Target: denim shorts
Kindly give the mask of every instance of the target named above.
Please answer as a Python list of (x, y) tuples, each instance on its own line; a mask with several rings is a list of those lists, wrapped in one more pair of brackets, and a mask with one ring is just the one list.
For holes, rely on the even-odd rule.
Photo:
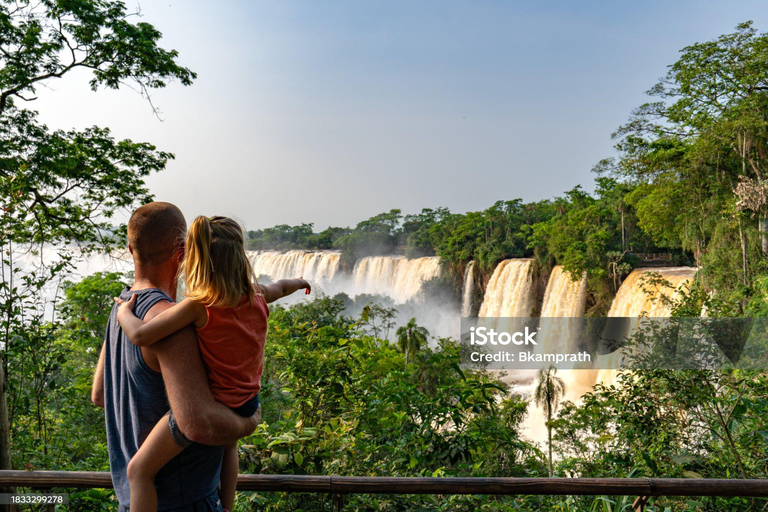
[[(185, 448), (189, 446), (193, 443), (179, 428), (172, 410), (169, 411), (169, 427), (174, 441), (180, 446)], [(257, 394), (242, 405), (236, 408), (231, 408), (231, 410), (240, 416), (245, 417), (250, 417), (254, 415), (258, 409), (260, 405), (259, 395)]]

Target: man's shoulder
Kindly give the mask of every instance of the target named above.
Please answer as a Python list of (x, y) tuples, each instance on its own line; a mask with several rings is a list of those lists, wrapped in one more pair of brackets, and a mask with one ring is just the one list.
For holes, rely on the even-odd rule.
[(133, 294), (137, 294), (137, 301), (134, 310), (134, 314), (145, 321), (161, 313), (166, 309), (174, 304), (169, 295), (159, 288), (150, 287), (136, 290), (130, 290), (128, 295)]
[(147, 311), (144, 317), (144, 321), (150, 320), (164, 311), (172, 307), (175, 303), (167, 298), (159, 298)]

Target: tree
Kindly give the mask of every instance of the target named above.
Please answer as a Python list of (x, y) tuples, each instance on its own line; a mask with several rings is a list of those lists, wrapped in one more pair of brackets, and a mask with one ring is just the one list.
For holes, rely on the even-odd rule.
[[(684, 248), (693, 251), (700, 266), (712, 263), (739, 269), (741, 276), (737, 282), (729, 276), (712, 283), (712, 287), (725, 291), (741, 280), (742, 286), (749, 288), (755, 265), (762, 266), (764, 257), (768, 252), (768, 210), (764, 208), (763, 183), (768, 175), (768, 34), (757, 32), (749, 21), (738, 25), (735, 32), (723, 35), (714, 40), (685, 47), (664, 78), (647, 92), (656, 99), (637, 108), (629, 122), (613, 135), (619, 140), (616, 147), (622, 154), (615, 172), (636, 181), (642, 185), (629, 201), (637, 207), (640, 226), (649, 231), (657, 241), (678, 239)], [(750, 237), (761, 239), (753, 251)], [(751, 220), (743, 211), (750, 211), (757, 222)], [(720, 274), (732, 273), (721, 266)], [(744, 201), (748, 196), (759, 201)]]
[(97, 0), (85, 2), (46, 0), (40, 2), (1, 0), (0, 8), (0, 115), (13, 105), (13, 99), (31, 101), (36, 88), (79, 68), (90, 70), (94, 73), (89, 85), (94, 91), (100, 86), (116, 89), (127, 84), (137, 88), (146, 96), (150, 89), (164, 87), (169, 80), (178, 80), (184, 85), (190, 85), (197, 74), (176, 64), (177, 52), (162, 49), (157, 44), (162, 35), (153, 25), (143, 22), (133, 23), (128, 19), (141, 13), (128, 13), (123, 2), (108, 0)]
[[(36, 112), (21, 108), (15, 102), (33, 102), (35, 89), (80, 68), (92, 71), (91, 88), (106, 87), (116, 89), (125, 84), (149, 98), (148, 90), (163, 87), (172, 79), (189, 86), (196, 74), (176, 63), (177, 53), (159, 47), (160, 32), (148, 23), (132, 22), (123, 2), (104, 0), (77, 2), (46, 0), (39, 2), (0, 0), (0, 199), (0, 341), (7, 347), (25, 335), (27, 325), (37, 325), (45, 309), (42, 297), (64, 279), (75, 257), (93, 250), (109, 250), (122, 241), (123, 228), (113, 226), (111, 219), (115, 212), (151, 199), (143, 179), (152, 172), (161, 170), (173, 155), (158, 150), (150, 144), (114, 139), (107, 128), (92, 127), (81, 131), (51, 131), (37, 120)], [(11, 468), (9, 423), (5, 381), (9, 354), (4, 352), (0, 373), (0, 469)]]
[(562, 379), (556, 376), (557, 371), (553, 366), (546, 370), (543, 369), (539, 370), (538, 379), (538, 383), (534, 393), (534, 400), (536, 405), (545, 409), (547, 421), (549, 462), (549, 476), (553, 476), (552, 447), (552, 421), (555, 413), (566, 390), (565, 385)]
[(407, 366), (410, 353), (416, 353), (420, 350), (422, 346), (426, 344), (429, 334), (428, 330), (421, 326), (417, 325), (415, 318), (411, 318), (405, 325), (398, 328), (396, 332), (398, 345), (400, 349), (405, 355), (405, 365)]

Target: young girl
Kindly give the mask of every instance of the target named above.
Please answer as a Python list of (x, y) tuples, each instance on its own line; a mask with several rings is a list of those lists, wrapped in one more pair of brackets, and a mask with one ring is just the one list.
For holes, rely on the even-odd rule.
[[(133, 314), (136, 294), (127, 302), (114, 298), (120, 305), (116, 316), (124, 332), (133, 343), (140, 346), (148, 346), (192, 323), (196, 327), (202, 357), (207, 366), (210, 389), (215, 399), (242, 416), (249, 417), (257, 412), (269, 310), (267, 304), (303, 288), (310, 294), (310, 284), (302, 279), (286, 279), (265, 287), (256, 283), (251, 266), (246, 256), (242, 229), (234, 220), (224, 217), (201, 217), (196, 218), (190, 227), (186, 244), (186, 255), (181, 267), (186, 279), (186, 299), (146, 323)], [(156, 512), (157, 496), (154, 484), (155, 476), (163, 466), (184, 449), (174, 440), (169, 423), (174, 421), (171, 412), (156, 425), (129, 463), (130, 512)], [(232, 510), (238, 470), (237, 443), (226, 448), (222, 466), (220, 499), (225, 510)]]

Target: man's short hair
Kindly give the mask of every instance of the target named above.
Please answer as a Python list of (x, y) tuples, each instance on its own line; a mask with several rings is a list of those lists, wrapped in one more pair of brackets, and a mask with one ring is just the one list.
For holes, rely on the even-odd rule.
[(170, 259), (183, 242), (186, 231), (186, 221), (180, 209), (171, 203), (163, 202), (152, 202), (138, 208), (132, 215), (128, 223), (128, 241), (133, 251), (133, 255), (135, 262), (147, 265), (154, 265), (162, 263)]

